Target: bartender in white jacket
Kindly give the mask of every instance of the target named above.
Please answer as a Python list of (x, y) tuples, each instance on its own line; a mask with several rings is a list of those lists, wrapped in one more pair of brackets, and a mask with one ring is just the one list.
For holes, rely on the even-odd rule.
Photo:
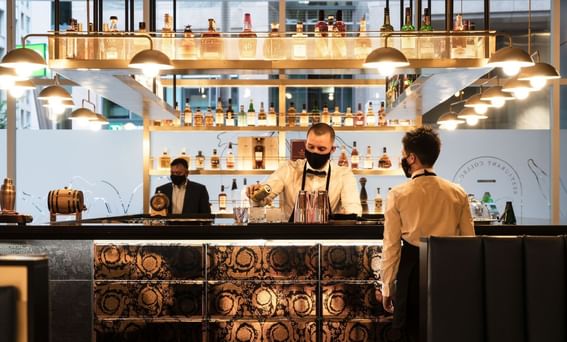
[(305, 159), (290, 161), (281, 166), (269, 177), (265, 183), (252, 185), (247, 188), (247, 196), (252, 197), (255, 192), (267, 185), (271, 191), (268, 196), (268, 200), (272, 200), (279, 195), (280, 201), (285, 217), (293, 221), (292, 215), (299, 190), (311, 191), (326, 190), (329, 195), (331, 213), (352, 214), (361, 215), (362, 210), (357, 189), (356, 180), (351, 169), (330, 161), (330, 156), (336, 149), (334, 145), (335, 133), (332, 127), (324, 123), (319, 123), (310, 127), (307, 132), (307, 140), (305, 146)]

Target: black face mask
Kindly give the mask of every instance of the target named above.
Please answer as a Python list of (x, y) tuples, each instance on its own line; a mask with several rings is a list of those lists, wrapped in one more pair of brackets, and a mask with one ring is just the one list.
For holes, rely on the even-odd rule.
[(401, 160), (401, 166), (403, 170), (405, 175), (407, 178), (411, 178), (412, 174), (411, 171), (411, 167), (408, 162), (407, 159), (408, 158), (404, 158), (402, 159)]
[(311, 152), (306, 149), (305, 152), (305, 156), (310, 166), (314, 169), (321, 169), (327, 162), (330, 158), (331, 153), (325, 154), (320, 154), (312, 152)]
[(183, 185), (186, 181), (187, 177), (183, 175), (170, 175), (170, 180), (171, 178), (172, 183), (178, 186), (179, 186)]

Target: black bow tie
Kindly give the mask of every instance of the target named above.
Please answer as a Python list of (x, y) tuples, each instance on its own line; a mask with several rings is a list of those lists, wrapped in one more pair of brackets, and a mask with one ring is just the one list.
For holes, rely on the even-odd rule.
[(317, 176), (326, 176), (327, 172), (325, 171), (320, 171), (309, 169), (307, 169), (306, 172), (306, 174), (311, 174)]

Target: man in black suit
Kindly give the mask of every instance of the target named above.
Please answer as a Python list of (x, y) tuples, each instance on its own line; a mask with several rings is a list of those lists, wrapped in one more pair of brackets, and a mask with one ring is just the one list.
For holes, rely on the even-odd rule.
[(170, 200), (168, 210), (168, 214), (211, 214), (208, 191), (204, 185), (188, 180), (187, 177), (189, 173), (188, 168), (188, 164), (186, 160), (181, 158), (177, 158), (172, 161), (170, 165), (170, 174), (171, 182), (163, 185), (156, 189), (156, 193), (160, 192), (166, 195)]

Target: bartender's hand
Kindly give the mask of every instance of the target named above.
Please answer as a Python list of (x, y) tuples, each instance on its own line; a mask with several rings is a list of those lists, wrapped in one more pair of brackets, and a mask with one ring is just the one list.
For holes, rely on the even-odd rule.
[(393, 313), (394, 311), (394, 307), (392, 299), (392, 297), (387, 296), (383, 296), (383, 302), (382, 300), (384, 310), (390, 313)]
[(262, 185), (260, 184), (255, 184), (247, 186), (246, 190), (246, 194), (248, 198), (252, 198), (253, 194), (260, 189), (261, 189)]

